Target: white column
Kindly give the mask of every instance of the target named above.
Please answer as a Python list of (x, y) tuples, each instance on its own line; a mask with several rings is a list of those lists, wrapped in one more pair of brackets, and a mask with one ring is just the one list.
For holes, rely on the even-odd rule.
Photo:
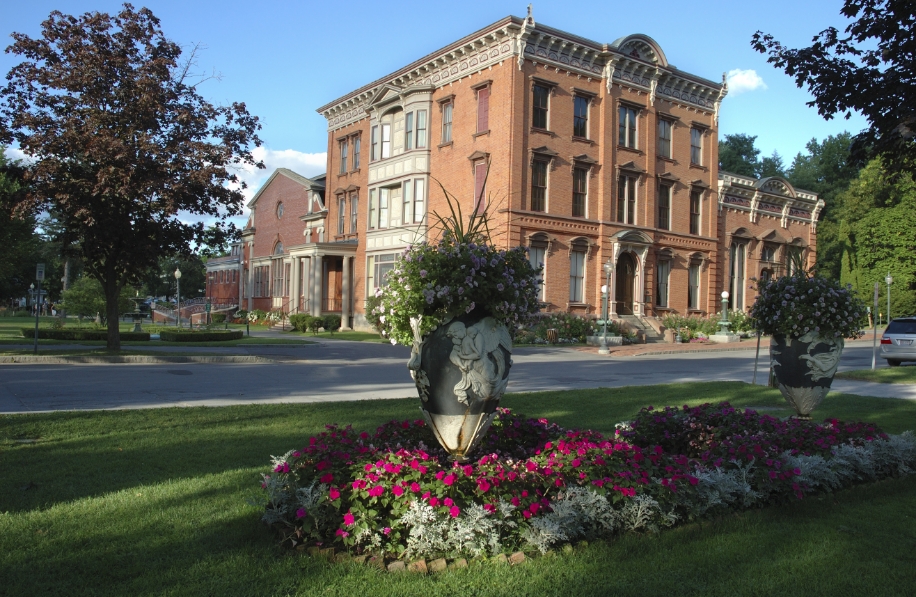
[(313, 255), (311, 259), (310, 268), (310, 310), (312, 315), (317, 316), (321, 314), (321, 285), (322, 263), (322, 256), (318, 255)]
[(343, 259), (342, 274), (343, 278), (342, 283), (342, 291), (341, 328), (349, 328), (350, 306), (351, 287), (350, 289), (350, 257), (345, 255)]
[(250, 311), (253, 309), (253, 300), (252, 296), (253, 290), (253, 272), (254, 268), (253, 255), (253, 242), (249, 242), (249, 257), (248, 262), (249, 266), (248, 275), (248, 282), (247, 310)]
[(301, 257), (292, 257), (290, 267), (290, 277), (291, 275), (290, 292), (288, 310), (290, 314), (298, 312), (298, 301), (300, 292), (299, 290), (301, 282), (299, 277)]

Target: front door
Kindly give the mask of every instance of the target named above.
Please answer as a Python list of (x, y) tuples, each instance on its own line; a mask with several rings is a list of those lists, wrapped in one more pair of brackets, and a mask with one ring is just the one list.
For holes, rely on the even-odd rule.
[(622, 253), (618, 259), (616, 267), (616, 291), (615, 295), (616, 307), (616, 312), (621, 315), (630, 315), (634, 314), (634, 308), (635, 264), (633, 259), (630, 253)]
[(322, 309), (324, 312), (341, 312), (342, 308), (343, 259), (341, 257), (327, 256), (323, 260)]

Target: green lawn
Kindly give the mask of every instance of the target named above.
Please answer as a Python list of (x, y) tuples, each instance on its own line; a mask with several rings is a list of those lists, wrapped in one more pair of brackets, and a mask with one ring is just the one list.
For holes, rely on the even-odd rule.
[(883, 367), (873, 370), (867, 369), (838, 372), (835, 377), (881, 383), (916, 384), (916, 366), (910, 365), (911, 366), (889, 367)]
[[(334, 564), (279, 549), (259, 520), (260, 512), (244, 502), (258, 487), (258, 474), (267, 470), (268, 457), (301, 445), (328, 422), (348, 423), (368, 431), (386, 420), (417, 417), (417, 400), (381, 400), (363, 402), (84, 412), (0, 416), (0, 595), (338, 595), (342, 596), (589, 595), (739, 595), (909, 595), (916, 584), (916, 477), (885, 481), (826, 496), (682, 526), (658, 535), (631, 535), (532, 560), (511, 569), (485, 561), (466, 570), (426, 577), (388, 574), (351, 564)], [(589, 426), (607, 433), (643, 406), (729, 400), (737, 406), (762, 408), (775, 415), (789, 414), (778, 391), (732, 382), (506, 395), (503, 405), (571, 427)], [(905, 401), (830, 394), (815, 416), (870, 420), (895, 433), (916, 428), (916, 404)]]

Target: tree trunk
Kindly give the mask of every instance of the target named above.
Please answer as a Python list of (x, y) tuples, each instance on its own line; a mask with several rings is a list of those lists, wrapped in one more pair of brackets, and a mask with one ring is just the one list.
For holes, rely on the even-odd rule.
[(103, 284), (106, 300), (107, 328), (107, 350), (120, 351), (119, 318), (119, 310), (118, 299), (121, 288), (116, 282), (105, 280)]

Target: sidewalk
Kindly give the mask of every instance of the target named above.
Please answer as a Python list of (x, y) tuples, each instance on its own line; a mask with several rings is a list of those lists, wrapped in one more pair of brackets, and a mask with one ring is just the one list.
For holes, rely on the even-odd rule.
[[(617, 347), (609, 347), (610, 357), (625, 357), (664, 354), (674, 354), (716, 352), (755, 351), (757, 347), (757, 337), (751, 337), (732, 343), (666, 343), (662, 342), (642, 344), (633, 344)], [(857, 346), (866, 345), (871, 346), (872, 338), (846, 341), (846, 346)], [(765, 337), (760, 340), (760, 355), (767, 355), (769, 351), (769, 338)], [(598, 347), (590, 346), (580, 346), (573, 349), (584, 352), (598, 354)]]

